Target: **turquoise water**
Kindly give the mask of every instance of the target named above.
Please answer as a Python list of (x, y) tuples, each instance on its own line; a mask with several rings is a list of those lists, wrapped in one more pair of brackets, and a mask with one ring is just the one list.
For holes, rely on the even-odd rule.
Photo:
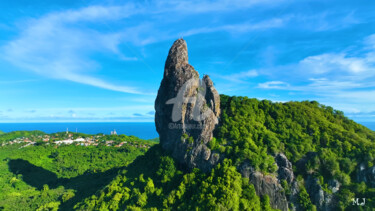
[[(111, 131), (116, 130), (117, 134), (133, 135), (143, 139), (150, 139), (158, 137), (158, 133), (156, 131), (155, 124), (152, 122), (147, 122), (137, 123), (131, 122), (121, 123), (115, 122), (117, 123), (0, 123), (0, 130), (4, 132), (8, 132), (20, 130), (40, 130), (47, 133), (60, 132), (66, 131), (68, 127), (70, 132), (75, 132), (75, 131), (88, 134), (95, 134), (99, 133), (110, 134)], [(374, 131), (375, 131), (375, 122), (361, 122), (359, 123), (365, 126)]]
[(360, 124), (361, 124), (374, 131), (375, 131), (375, 122), (360, 122)]
[(99, 133), (110, 134), (111, 131), (116, 130), (117, 134), (133, 135), (143, 139), (150, 139), (158, 137), (158, 133), (156, 132), (155, 123), (153, 122), (120, 122), (122, 123), (117, 122), (113, 123), (0, 123), (0, 130), (4, 132), (8, 132), (20, 130), (39, 130), (47, 133), (62, 132), (67, 130), (67, 128), (72, 132), (79, 132), (89, 134), (95, 134)]

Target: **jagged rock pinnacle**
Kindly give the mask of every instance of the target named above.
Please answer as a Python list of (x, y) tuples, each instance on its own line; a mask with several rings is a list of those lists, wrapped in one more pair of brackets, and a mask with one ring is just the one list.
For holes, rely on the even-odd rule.
[(180, 65), (184, 64), (188, 64), (188, 53), (187, 46), (186, 42), (182, 39), (177, 39), (179, 40), (176, 40), (170, 49), (169, 52), (167, 59), (165, 68), (168, 68), (169, 65), (175, 65), (179, 64)]
[(155, 124), (160, 137), (160, 143), (165, 150), (170, 151), (173, 157), (177, 159), (180, 163), (184, 164), (190, 169), (197, 167), (205, 171), (209, 170), (219, 161), (219, 154), (213, 153), (206, 145), (212, 138), (212, 133), (218, 122), (218, 117), (220, 113), (220, 97), (211, 80), (207, 75), (201, 81), (198, 72), (188, 62), (188, 52), (186, 42), (182, 39), (177, 39), (170, 49), (165, 65), (164, 74), (155, 103)]

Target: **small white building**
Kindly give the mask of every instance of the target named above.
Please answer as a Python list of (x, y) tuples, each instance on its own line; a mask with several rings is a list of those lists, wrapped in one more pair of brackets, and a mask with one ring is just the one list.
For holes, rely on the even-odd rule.
[(66, 140), (57, 141), (54, 143), (58, 144), (72, 144), (74, 141), (70, 139)]
[(86, 140), (82, 138), (78, 138), (73, 141), (78, 142), (84, 142)]

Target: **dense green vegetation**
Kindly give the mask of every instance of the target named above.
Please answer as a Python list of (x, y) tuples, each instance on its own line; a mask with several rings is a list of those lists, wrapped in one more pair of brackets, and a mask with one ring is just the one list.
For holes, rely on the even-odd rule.
[[(261, 101), (244, 97), (231, 97), (222, 95), (220, 124), (215, 131), (213, 140), (209, 143), (209, 147), (225, 156), (224, 160), (208, 173), (202, 173), (198, 168), (190, 172), (180, 165), (156, 144), (151, 149), (140, 147), (144, 145), (150, 146), (156, 142), (146, 141), (130, 136), (97, 136), (99, 145), (86, 147), (73, 145), (55, 146), (52, 142), (66, 136), (64, 133), (51, 134), (51, 142), (22, 148), (20, 144), (6, 145), (0, 148), (0, 209), (15, 210), (21, 206), (28, 210), (51, 210), (55, 209), (68, 210), (178, 210), (271, 210), (269, 196), (261, 197), (257, 196), (253, 185), (237, 171), (237, 166), (246, 161), (265, 174), (275, 175), (277, 168), (274, 157), (279, 152), (284, 153), (294, 166), (293, 170), (300, 188), (297, 200), (303, 210), (313, 210), (317, 208), (311, 201), (311, 197), (304, 186), (308, 176), (317, 178), (324, 191), (328, 193), (332, 192), (328, 187), (328, 182), (334, 179), (340, 182), (341, 186), (335, 196), (339, 201), (337, 209), (346, 210), (366, 210), (375, 207), (375, 189), (364, 182), (359, 182), (357, 178), (359, 164), (367, 168), (375, 165), (375, 132), (345, 117), (343, 113), (313, 101), (275, 103), (265, 100)], [(37, 137), (44, 134), (37, 131), (0, 134), (0, 142), (8, 141), (18, 137)], [(354, 198), (366, 198), (366, 207), (352, 206), (350, 200)], [(108, 141), (113, 141), (114, 145), (125, 141), (131, 143), (120, 147), (107, 147)], [(287, 196), (291, 195), (291, 186), (285, 181), (281, 182)], [(93, 136), (82, 134), (74, 134), (72, 138)]]
[(175, 161), (161, 150), (159, 144), (153, 147), (143, 156), (138, 157), (129, 167), (124, 170), (105, 188), (100, 192), (87, 199), (83, 202), (77, 204), (75, 208), (79, 210), (114, 210), (118, 209), (145, 210), (169, 209), (176, 210), (193, 210), (197, 209), (206, 210), (212, 210), (220, 208), (225, 208), (235, 210), (259, 210), (262, 208), (269, 208), (269, 202), (262, 200), (256, 195), (254, 187), (236, 171), (230, 160), (226, 160), (220, 164), (209, 174), (205, 174), (196, 169), (192, 172), (188, 173), (184, 173), (175, 163)]
[[(144, 154), (147, 149), (138, 147), (139, 141), (152, 145), (155, 143), (125, 136), (124, 136), (117, 141), (127, 141), (133, 143), (119, 147), (108, 147), (104, 145), (90, 146), (63, 145), (59, 146), (48, 143), (41, 144), (20, 148), (23, 144), (6, 145), (0, 148), (0, 209), (11, 210), (18, 210), (22, 207), (25, 210), (52, 210), (58, 207), (64, 210), (71, 210), (74, 204), (93, 194), (98, 190), (106, 185), (116, 176), (118, 172), (129, 164), (138, 156)], [(40, 135), (42, 133), (36, 132), (29, 132), (21, 131), (3, 135), (4, 140), (11, 140), (19, 135), (23, 137)]]
[[(308, 174), (319, 179), (320, 183), (325, 191), (330, 192), (326, 185), (328, 180), (337, 179), (342, 185), (337, 195), (339, 199), (338, 208), (351, 210), (364, 208), (351, 206), (351, 199), (355, 197), (365, 197), (367, 208), (374, 207), (375, 190), (364, 183), (357, 183), (355, 170), (359, 163), (365, 163), (367, 167), (373, 166), (375, 133), (345, 117), (342, 112), (337, 111), (313, 101), (278, 103), (240, 97), (230, 97), (222, 95), (222, 107), (221, 123), (215, 132), (215, 137), (210, 143), (211, 148), (224, 154), (227, 158), (209, 174), (204, 174), (198, 170), (191, 172), (185, 172), (179, 169), (171, 158), (155, 146), (145, 156), (141, 156), (104, 189), (86, 200), (78, 204), (75, 208), (82, 210), (99, 209), (103, 210), (128, 209), (172, 209), (193, 210), (199, 208), (203, 210), (229, 209), (238, 210), (265, 210), (270, 209), (268, 196), (261, 199), (256, 195), (253, 185), (241, 177), (236, 168), (240, 163), (246, 160), (263, 173), (271, 174), (277, 170), (273, 157), (276, 153), (284, 152), (294, 165), (309, 152), (315, 152), (316, 156), (300, 167), (293, 170), (301, 187), (298, 197), (302, 210), (313, 210), (317, 208), (312, 203), (310, 197), (304, 186), (304, 179)], [(290, 193), (290, 185), (283, 180), (283, 184), (287, 197)]]
[(335, 110), (331, 107), (322, 105), (315, 101), (276, 103), (266, 100), (261, 101), (244, 97), (232, 97), (221, 95), (221, 104), (222, 112), (220, 124), (215, 134), (216, 139), (210, 144), (211, 148), (223, 153), (237, 165), (246, 159), (261, 172), (271, 173), (277, 170), (272, 156), (279, 152), (283, 152), (294, 165), (309, 152), (316, 152), (316, 156), (293, 173), (304, 176), (310, 174), (320, 179), (322, 187), (327, 187), (327, 180), (336, 179), (342, 184), (338, 195), (343, 198), (340, 202), (340, 207), (344, 208), (350, 205), (351, 199), (355, 197), (367, 197), (366, 205), (375, 207), (375, 189), (369, 188), (364, 183), (360, 184), (356, 183), (356, 170), (359, 164), (364, 164), (365, 167), (373, 167), (375, 159), (375, 132), (345, 117), (343, 112)]
[(40, 135), (45, 135), (45, 133), (41, 131), (17, 131), (6, 133), (4, 133), (0, 131), (0, 143), (6, 142), (7, 141), (11, 141), (17, 138), (26, 137), (30, 137), (30, 138), (39, 136)]

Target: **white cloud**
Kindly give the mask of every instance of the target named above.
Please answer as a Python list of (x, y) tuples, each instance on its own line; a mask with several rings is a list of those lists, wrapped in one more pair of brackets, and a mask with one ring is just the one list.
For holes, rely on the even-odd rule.
[(336, 54), (334, 53), (328, 53), (315, 56), (310, 56), (304, 59), (299, 63), (301, 67), (300, 68), (312, 72), (310, 73), (321, 74), (332, 72), (346, 72), (354, 74), (360, 74), (360, 73), (373, 71), (374, 69), (369, 62), (371, 58), (365, 57), (350, 57), (343, 53)]
[(0, 81), (0, 84), (14, 84), (23, 83), (32, 82), (36, 82), (39, 80), (31, 79), (27, 79), (25, 80), (14, 80), (8, 81), (10, 80), (6, 81)]
[[(357, 88), (362, 88), (366, 87), (363, 83), (359, 83), (354, 81), (344, 81), (330, 80), (326, 78), (310, 78), (311, 83), (307, 86), (316, 91), (319, 90), (325, 92), (333, 91), (338, 90), (343, 90)], [(368, 84), (367, 86), (373, 86), (369, 84)], [(300, 89), (303, 90), (303, 88)]]
[(351, 55), (346, 50), (338, 53), (324, 53), (319, 55), (309, 56), (294, 64), (266, 69), (262, 69), (262, 73), (267, 73), (268, 78), (278, 78), (279, 80), (270, 81), (258, 84), (258, 88), (291, 91), (297, 92), (300, 99), (316, 100), (323, 104), (332, 106), (336, 109), (341, 110), (353, 117), (359, 118), (360, 114), (362, 119), (366, 116), (373, 120), (373, 117), (370, 118), (368, 114), (375, 110), (375, 58), (374, 60), (375, 52), (375, 34), (365, 38), (363, 44), (358, 46), (351, 46)]
[(250, 71), (246, 71), (233, 74), (229, 75), (223, 75), (213, 74), (214, 76), (225, 79), (226, 80), (231, 81), (237, 83), (245, 83), (247, 79), (257, 77), (259, 75), (257, 71), (255, 70), (248, 70)]
[(89, 72), (99, 68), (99, 64), (89, 58), (90, 54), (96, 52), (106, 52), (116, 54), (124, 60), (128, 59), (132, 60), (137, 58), (126, 57), (119, 51), (118, 46), (122, 41), (122, 36), (119, 32), (105, 33), (88, 28), (83, 27), (79, 22), (90, 22), (103, 21), (123, 18), (134, 13), (133, 6), (115, 7), (90, 6), (79, 10), (70, 10), (63, 12), (52, 13), (38, 19), (31, 20), (25, 25), (17, 39), (11, 41), (2, 48), (4, 57), (13, 64), (41, 75), (47, 77), (72, 81), (115, 91), (137, 94), (141, 93), (138, 88), (126, 86), (119, 86), (95, 77), (90, 76)]
[(286, 1), (284, 0), (227, 0), (209, 1), (199, 0), (185, 1), (181, 0), (173, 1), (168, 0), (162, 1), (164, 0), (160, 0), (157, 2), (158, 8), (165, 8), (164, 10), (173, 10), (177, 11), (181, 13), (185, 13), (189, 14), (196, 13), (221, 12), (231, 11), (259, 6), (266, 5), (264, 6), (271, 7)]
[(282, 27), (284, 24), (289, 18), (288, 17), (284, 18), (274, 18), (272, 19), (259, 22), (235, 24), (218, 26), (214, 27), (206, 27), (193, 29), (183, 32), (179, 33), (181, 37), (185, 37), (193, 35), (207, 33), (211, 33), (221, 31), (225, 31), (231, 33), (243, 33), (251, 31), (267, 29), (276, 28)]
[[(169, 16), (171, 12), (178, 12), (176, 19), (187, 18), (180, 12), (185, 12), (193, 14), (218, 11), (227, 12), (262, 5), (270, 6), (264, 1), (254, 0), (248, 1), (238, 0), (232, 1), (222, 0), (217, 2), (205, 1), (165, 1), (151, 2), (143, 5), (127, 3), (121, 6), (91, 6), (75, 10), (69, 10), (49, 13), (39, 18), (30, 19), (21, 26), (19, 36), (1, 48), (3, 58), (15, 65), (48, 78), (67, 80), (114, 91), (137, 94), (145, 94), (138, 87), (120, 86), (93, 76), (92, 72), (100, 70), (102, 65), (90, 57), (96, 53), (112, 53), (122, 60), (137, 60), (138, 58), (126, 55), (119, 49), (119, 45), (129, 42), (135, 45), (144, 45), (176, 38), (177, 34), (184, 36), (221, 31), (240, 34), (255, 30), (281, 27), (288, 18), (276, 18), (255, 22), (247, 22), (222, 25), (192, 29), (185, 31), (178, 29), (167, 31), (159, 29), (160, 22), (152, 21), (141, 21), (135, 25), (127, 25), (125, 19), (130, 18), (136, 14), (146, 16)], [(122, 24), (120, 28), (112, 29), (111, 24), (119, 20)], [(108, 29), (105, 33), (99, 28), (104, 26)], [(272, 5), (282, 1), (272, 1)]]
[(258, 88), (267, 89), (289, 89), (290, 85), (288, 83), (280, 81), (268, 81), (270, 82), (260, 83), (258, 84)]

